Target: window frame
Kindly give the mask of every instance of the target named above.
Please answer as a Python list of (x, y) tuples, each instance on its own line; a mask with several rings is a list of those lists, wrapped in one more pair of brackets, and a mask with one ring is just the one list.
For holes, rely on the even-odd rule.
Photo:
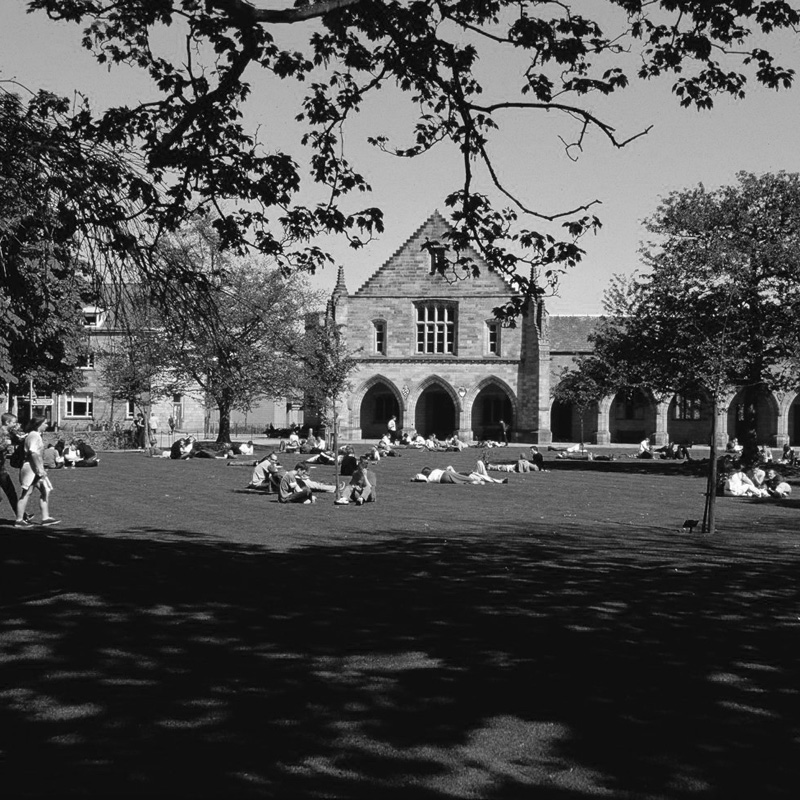
[[(93, 419), (94, 415), (94, 393), (90, 392), (85, 392), (74, 394), (67, 394), (65, 397), (65, 419)], [(85, 404), (86, 409), (85, 413), (75, 413), (75, 403), (81, 404)]]
[(452, 300), (426, 299), (414, 302), (415, 338), (415, 352), (416, 356), (451, 357), (456, 356), (458, 352), (458, 303)]
[(381, 318), (372, 319), (372, 351), (374, 355), (386, 356), (387, 352), (387, 323), (385, 319)]
[(490, 319), (485, 322), (484, 348), (486, 356), (497, 357), (501, 357), (501, 335), (502, 325), (497, 319)]

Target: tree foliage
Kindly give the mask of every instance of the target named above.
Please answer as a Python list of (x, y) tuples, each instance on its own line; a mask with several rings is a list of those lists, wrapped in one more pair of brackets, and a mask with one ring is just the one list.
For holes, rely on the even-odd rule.
[(300, 380), (300, 354), (302, 350), (305, 315), (318, 299), (299, 276), (287, 277), (275, 268), (266, 266), (263, 260), (238, 259), (220, 250), (217, 234), (207, 225), (200, 225), (172, 237), (160, 247), (159, 256), (166, 268), (181, 270), (188, 264), (205, 273), (207, 282), (199, 286), (187, 286), (160, 310), (170, 353), (172, 372), (178, 381), (198, 386), (219, 410), (218, 442), (230, 441), (230, 410), (247, 410), (259, 399), (284, 395), (294, 388)]
[(580, 443), (584, 444), (584, 415), (597, 403), (602, 399), (605, 393), (604, 387), (605, 375), (602, 369), (598, 370), (600, 365), (598, 359), (586, 358), (576, 360), (576, 369), (564, 368), (551, 394), (556, 402), (572, 405), (578, 414), (580, 425)]
[(158, 306), (153, 302), (147, 287), (138, 284), (120, 287), (106, 286), (104, 296), (97, 298), (104, 308), (108, 308), (111, 319), (103, 345), (96, 350), (96, 363), (101, 379), (113, 399), (125, 402), (133, 401), (134, 405), (147, 418), (153, 402), (184, 389), (176, 379), (173, 369), (173, 355)]
[(643, 263), (651, 270), (627, 284), (618, 282), (607, 296), (609, 312), (593, 335), (594, 357), (604, 365), (609, 385), (648, 388), (656, 394), (703, 391), (716, 399), (732, 387), (744, 387), (750, 398), (745, 405), (754, 413), (753, 393), (765, 390), (784, 390), (797, 385), (800, 338), (800, 175), (781, 173), (760, 176), (740, 172), (737, 184), (710, 191), (701, 186), (668, 195), (645, 225), (655, 238), (642, 249)]
[(324, 315), (322, 319), (307, 327), (300, 356), (302, 363), (302, 369), (297, 387), (303, 391), (305, 404), (308, 410), (314, 410), (331, 428), (335, 422), (336, 413), (334, 409), (338, 400), (347, 390), (349, 377), (358, 364), (357, 353), (349, 350), (340, 328), (329, 315)]
[(82, 315), (83, 295), (88, 287), (84, 271), (77, 263), (70, 236), (63, 222), (68, 215), (57, 182), (62, 174), (66, 145), (46, 122), (47, 110), (37, 103), (26, 108), (16, 95), (0, 93), (0, 270), (0, 375), (4, 381), (34, 380), (39, 388), (55, 391), (71, 389), (80, 381), (75, 369), (79, 355), (85, 352)]
[[(369, 183), (346, 148), (348, 125), (373, 94), (395, 88), (410, 97), (418, 110), (404, 130), (386, 132), (377, 118), (368, 142), (395, 158), (412, 158), (449, 144), (461, 155), (463, 168), (445, 199), (455, 226), (448, 239), (457, 273), (470, 276), (477, 266), (464, 255), (467, 245), (475, 247), (489, 266), (509, 279), (522, 297), (499, 311), (514, 315), (528, 296), (539, 292), (582, 256), (581, 237), (599, 224), (590, 198), (569, 209), (539, 209), (513, 191), (497, 167), (492, 144), (505, 120), (520, 114), (548, 113), (574, 122), (574, 135), (565, 142), (570, 155), (577, 156), (588, 133), (596, 132), (618, 148), (647, 131), (621, 137), (596, 108), (600, 98), (623, 90), (634, 80), (670, 76), (679, 104), (709, 109), (718, 93), (743, 97), (749, 80), (775, 89), (791, 85), (795, 73), (777, 63), (762, 43), (772, 32), (798, 26), (800, 12), (787, 0), (605, 0), (590, 5), (526, 0), (328, 0), (275, 10), (243, 0), (28, 0), (29, 8), (82, 26), (84, 44), (101, 63), (132, 65), (149, 73), (155, 95), (141, 103), (92, 112), (86, 104), (59, 123), (79, 141), (101, 148), (143, 153), (140, 169), (119, 173), (122, 214), (111, 214), (112, 244), (127, 253), (121, 220), (135, 218), (159, 230), (175, 230), (194, 212), (214, 210), (222, 247), (256, 247), (285, 270), (315, 269), (329, 260), (314, 240), (321, 233), (339, 233), (356, 248), (383, 229), (383, 211), (357, 199), (369, 191)], [(243, 119), (257, 68), (272, 81), (292, 81), (304, 88), (296, 116), (305, 126), (305, 161), (249, 131)], [(485, 79), (482, 63), (502, 61), (517, 68), (517, 78), (498, 88)], [(185, 39), (181, 58), (164, 55), (155, 44), (166, 29)], [(302, 27), (306, 44), (298, 47), (281, 46), (281, 30)], [(307, 183), (324, 193), (321, 200), (308, 203)]]

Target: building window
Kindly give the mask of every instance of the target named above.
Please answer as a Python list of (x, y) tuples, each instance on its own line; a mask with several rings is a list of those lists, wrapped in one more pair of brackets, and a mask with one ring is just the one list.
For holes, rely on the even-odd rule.
[(378, 355), (386, 355), (386, 323), (382, 320), (375, 320), (373, 323), (373, 352)]
[(66, 395), (66, 407), (65, 416), (68, 418), (91, 418), (93, 415), (93, 396), (90, 392), (85, 394)]
[(128, 399), (126, 405), (126, 418), (131, 419), (134, 417), (136, 412), (135, 407), (135, 401), (132, 399)]
[(499, 322), (495, 320), (491, 320), (486, 322), (486, 354), (494, 356), (500, 356), (500, 336), (501, 326)]
[(643, 396), (637, 392), (631, 392), (618, 396), (616, 404), (616, 412), (615, 417), (619, 420), (643, 420), (645, 415), (645, 401)]
[(688, 396), (677, 394), (675, 400), (674, 418), (677, 420), (700, 420), (702, 416), (702, 400), (698, 397)]
[(430, 265), (431, 274), (438, 272), (440, 273), (444, 271), (446, 263), (446, 248), (442, 246), (436, 245), (429, 247)]
[(77, 358), (77, 367), (80, 369), (95, 369), (95, 354), (90, 352), (90, 353), (79, 355)]
[(83, 308), (84, 327), (92, 329), (96, 329), (102, 327), (105, 322), (106, 316), (106, 311), (101, 308), (93, 306), (88, 306)]
[(421, 354), (455, 354), (455, 305), (437, 302), (417, 305), (417, 342), (416, 353)]

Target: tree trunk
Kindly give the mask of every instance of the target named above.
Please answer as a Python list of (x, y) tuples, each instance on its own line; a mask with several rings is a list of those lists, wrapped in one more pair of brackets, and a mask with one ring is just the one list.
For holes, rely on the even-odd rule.
[(717, 398), (715, 394), (712, 400), (712, 415), (710, 449), (706, 499), (702, 529), (702, 533), (715, 534), (715, 510), (717, 491), (717, 467), (716, 448), (717, 418)]
[(216, 442), (228, 444), (231, 442), (230, 428), (231, 428), (230, 422), (231, 404), (228, 398), (219, 398), (217, 402), (219, 414), (219, 428)]

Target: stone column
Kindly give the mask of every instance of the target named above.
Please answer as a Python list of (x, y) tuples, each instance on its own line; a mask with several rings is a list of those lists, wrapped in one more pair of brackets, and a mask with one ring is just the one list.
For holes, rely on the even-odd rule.
[(668, 423), (668, 412), (671, 398), (663, 401), (656, 403), (656, 428), (654, 434), (654, 439), (653, 443), (657, 448), (669, 444)]
[(610, 410), (614, 399), (614, 395), (603, 397), (598, 404), (597, 430), (596, 437), (596, 444), (601, 445), (610, 445)]

